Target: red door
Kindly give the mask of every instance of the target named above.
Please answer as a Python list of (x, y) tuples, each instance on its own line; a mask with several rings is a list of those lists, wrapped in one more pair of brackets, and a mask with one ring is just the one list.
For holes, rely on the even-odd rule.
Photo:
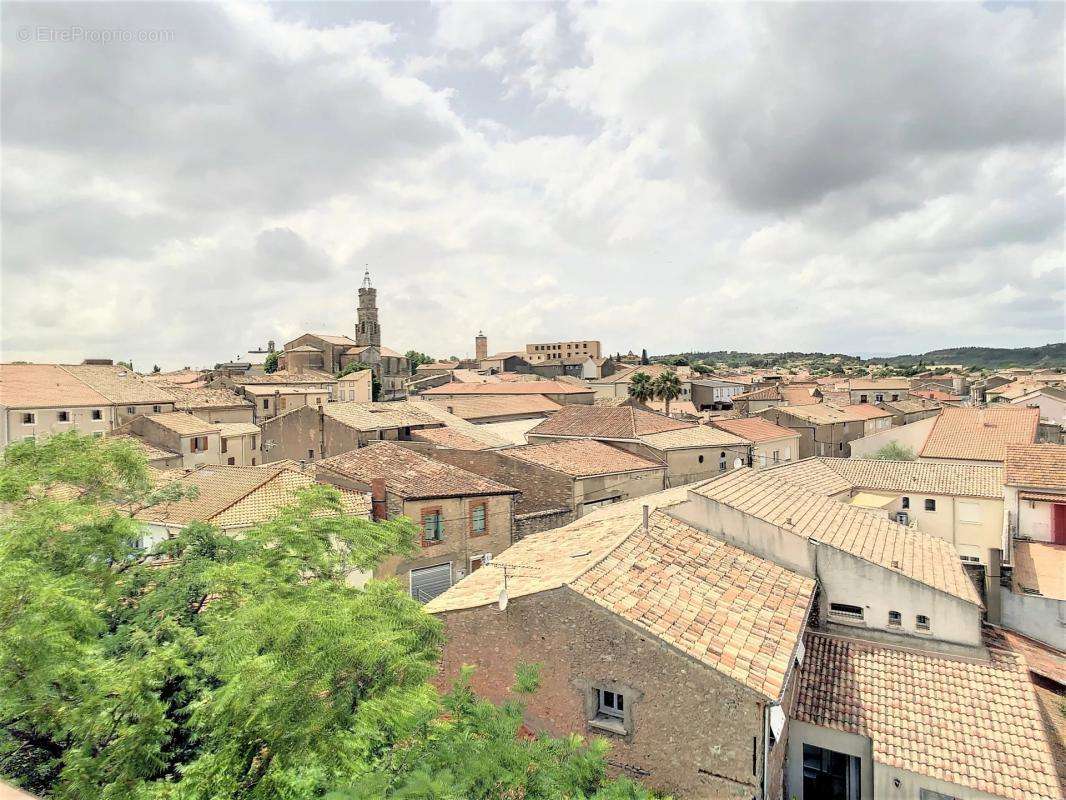
[(1061, 504), (1057, 503), (1053, 505), (1053, 517), (1052, 521), (1053, 541), (1056, 544), (1066, 544), (1066, 504)]

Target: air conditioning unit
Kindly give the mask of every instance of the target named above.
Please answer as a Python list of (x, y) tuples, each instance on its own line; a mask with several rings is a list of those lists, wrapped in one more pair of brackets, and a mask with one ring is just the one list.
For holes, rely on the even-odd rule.
[(898, 523), (902, 525), (909, 525), (909, 516), (908, 512), (899, 511), (895, 514), (895, 518)]

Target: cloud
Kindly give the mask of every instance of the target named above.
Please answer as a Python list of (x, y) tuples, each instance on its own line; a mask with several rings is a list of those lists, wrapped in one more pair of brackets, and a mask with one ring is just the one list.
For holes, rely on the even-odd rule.
[[(1064, 302), (1062, 7), (1051, 5), (815, 5), (298, 4), (294, 6), (181, 4), (56, 4), (3, 6), (3, 359), (73, 360), (109, 355), (162, 366), (211, 365), (273, 338), (282, 343), (307, 330), (351, 332), (364, 265), (376, 281), (386, 344), (443, 356), (473, 352), (473, 334), (484, 328), (494, 351), (557, 338), (599, 338), (606, 350), (795, 349), (916, 352), (950, 344), (1023, 345), (1061, 339)], [(21, 26), (173, 31), (166, 43), (19, 42), (12, 37)]]

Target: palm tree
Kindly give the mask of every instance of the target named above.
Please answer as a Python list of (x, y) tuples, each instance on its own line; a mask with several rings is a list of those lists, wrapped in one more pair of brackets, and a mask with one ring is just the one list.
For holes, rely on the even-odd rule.
[(671, 401), (680, 396), (682, 392), (682, 384), (676, 373), (672, 371), (663, 371), (654, 381), (652, 386), (655, 396), (664, 401), (665, 407), (665, 414), (669, 417)]
[(631, 377), (628, 390), (629, 396), (638, 402), (643, 404), (655, 396), (655, 391), (652, 379), (646, 372), (636, 372)]

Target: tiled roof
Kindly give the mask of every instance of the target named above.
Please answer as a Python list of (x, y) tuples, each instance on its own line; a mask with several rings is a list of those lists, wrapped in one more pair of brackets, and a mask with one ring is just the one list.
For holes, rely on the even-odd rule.
[(160, 381), (158, 385), (175, 398), (175, 408), (179, 410), (238, 408), (251, 408), (253, 404), (249, 401), (228, 390), (180, 385)]
[(1004, 483), (1013, 486), (1053, 489), (1066, 493), (1066, 445), (1044, 444), (1021, 445), (1015, 444), (1007, 445), (1005, 450), (1004, 473)]
[(787, 437), (793, 437), (798, 435), (795, 430), (777, 425), (760, 417), (752, 417), (741, 419), (716, 419), (711, 422), (714, 426), (735, 435), (753, 442), (759, 442), (775, 440)]
[(509, 447), (513, 442), (489, 429), (486, 425), (472, 423), (446, 411), (441, 404), (426, 401), (414, 400), (408, 402), (410, 407), (423, 413), (444, 424), (446, 428), (429, 428), (413, 431), (411, 435), (429, 433), (430, 438), (425, 440), (440, 442), (440, 437), (445, 434), (435, 434), (439, 437), (434, 440), (432, 431), (442, 432), (446, 430), (461, 434), (465, 438), (492, 448)]
[(541, 421), (537, 418), (479, 424), (477, 427), (486, 431), (512, 445), (523, 445), (527, 443), (527, 432)]
[(784, 403), (790, 406), (807, 406), (819, 404), (823, 400), (820, 396), (821, 390), (811, 387), (780, 386), (778, 390)]
[(751, 444), (748, 440), (730, 432), (706, 425), (696, 426), (658, 433), (646, 434), (639, 437), (640, 441), (658, 450), (669, 450), (699, 447), (720, 447), (743, 446)]
[(1013, 543), (1013, 562), (1012, 578), (1016, 591), (1038, 592), (1045, 597), (1066, 601), (1066, 545), (1022, 540), (1018, 540)]
[(123, 442), (129, 442), (135, 446), (142, 452), (149, 463), (153, 461), (176, 458), (181, 458), (180, 454), (157, 446), (147, 441), (140, 436), (131, 433), (111, 434), (108, 440), (115, 440)]
[(438, 428), (430, 428), (413, 431), (411, 435), (412, 440), (430, 443), (438, 446), (460, 450), (483, 450), (492, 449), (493, 446), (480, 439), (476, 439), (457, 429), (448, 427), (440, 427)]
[[(210, 522), (221, 527), (243, 527), (257, 524), (271, 519), (279, 509), (294, 502), (296, 493), (300, 490), (316, 484), (314, 476), (299, 470), (284, 469), (213, 518)], [(371, 512), (369, 497), (366, 493), (340, 488), (342, 510), (344, 514), (369, 518)], [(327, 516), (329, 511), (319, 511), (318, 516)]]
[(1015, 399), (1013, 402), (1027, 399), (1031, 395), (1044, 395), (1048, 397), (1062, 401), (1066, 401), (1066, 388), (1059, 386), (1042, 386)]
[(862, 403), (844, 406), (843, 410), (851, 415), (853, 419), (869, 420), (874, 419), (891, 417), (892, 413), (869, 403), (863, 404)]
[(873, 459), (814, 457), (792, 463), (770, 468), (767, 473), (823, 494), (833, 494), (854, 489), (863, 489), (904, 493), (910, 492), (956, 496), (966, 496), (1001, 499), (1003, 494), (1003, 469), (997, 465), (975, 465), (944, 462), (900, 461)]
[[(566, 527), (529, 536), (497, 556), (493, 563), (513, 568), (508, 577), (508, 597), (515, 598), (565, 586), (640, 629), (767, 698), (779, 699), (815, 589), (814, 581), (726, 544), (657, 510), (650, 514), (648, 532), (644, 531), (639, 503), (607, 515), (591, 514)], [(500, 569), (477, 570), (425, 606), (431, 614), (494, 603), (502, 585)], [(638, 499), (650, 505), (663, 501), (652, 495)]]
[(148, 381), (133, 371), (121, 366), (101, 365), (62, 365), (62, 369), (106, 397), (113, 403), (119, 404), (136, 403), (172, 403), (175, 399), (161, 387)]
[(450, 409), (450, 413), (467, 420), (489, 419), (496, 417), (520, 414), (541, 414), (545, 415), (558, 411), (562, 406), (540, 394), (531, 395), (480, 395), (447, 399), (439, 398), (433, 402), (443, 408)]
[(310, 335), (330, 344), (335, 345), (340, 345), (355, 346), (356, 342), (352, 339), (346, 336), (338, 335), (311, 333)]
[(166, 522), (181, 525), (194, 521), (207, 522), (253, 490), (280, 472), (280, 468), (274, 470), (255, 467), (211, 466), (199, 468), (177, 478), (185, 487), (194, 487), (197, 491), (197, 496), (154, 506), (137, 513), (136, 518), (146, 521)]
[(373, 345), (369, 345), (361, 346), (357, 345), (344, 351), (346, 354), (361, 355), (367, 350), (373, 348), (377, 350), (380, 356), (396, 358), (406, 358), (403, 354), (385, 346)]
[(983, 408), (945, 407), (931, 429), (920, 453), (922, 458), (944, 458), (966, 460), (1004, 461), (1005, 449), (1008, 444), (1031, 444), (1035, 441), (1039, 418), (1039, 409), (1008, 405)]
[(886, 401), (884, 404), (888, 409), (898, 413), (908, 414), (928, 410), (939, 410), (941, 406), (925, 398), (913, 396), (905, 400), (893, 401)]
[(409, 401), (387, 402), (351, 402), (333, 402), (322, 406), (324, 414), (356, 430), (367, 431), (415, 426), (433, 426), (440, 423), (429, 411), (421, 409), (422, 404)]
[(886, 518), (832, 499), (782, 479), (774, 470), (755, 471), (742, 467), (692, 488), (695, 493), (808, 539), (815, 539), (821, 543), (896, 572), (913, 580), (977, 605), (981, 602), (973, 583), (964, 570), (957, 552), (944, 540), (898, 524)]
[(733, 395), (733, 401), (741, 400), (758, 401), (782, 401), (782, 396), (777, 386), (769, 386), (758, 389)]
[(544, 380), (542, 381), (521, 381), (502, 383), (458, 383), (454, 382), (425, 390), (422, 394), (426, 396), (443, 395), (526, 395), (549, 394), (584, 394), (593, 393), (593, 389), (558, 381)]
[(109, 406), (110, 400), (55, 364), (0, 364), (0, 404), (9, 408), (38, 408), (72, 406)]
[(252, 373), (241, 375), (230, 376), (230, 380), (235, 384), (243, 386), (270, 385), (326, 384), (336, 383), (336, 379), (331, 374), (314, 370), (307, 370), (300, 372), (285, 370), (280, 370), (273, 373), (254, 374)]
[(823, 403), (814, 403), (807, 405), (787, 405), (774, 409), (775, 413), (784, 413), (798, 419), (816, 424), (834, 424), (854, 421), (852, 417), (837, 406)]
[(1040, 714), (1023, 659), (1013, 653), (990, 647), (990, 660), (963, 659), (808, 633), (804, 661), (800, 673), (794, 716), (798, 721), (870, 737), (876, 762), (1012, 800), (1057, 800), (1060, 796), (1058, 780), (1045, 735)]
[(186, 412), (176, 412), (145, 415), (145, 419), (176, 433), (183, 436), (195, 436), (219, 431), (222, 423), (209, 423)]
[(648, 365), (638, 365), (616, 372), (609, 376), (599, 379), (593, 382), (600, 384), (630, 383), (633, 376), (638, 373), (643, 372), (653, 379), (664, 373), (668, 372), (677, 374), (680, 379), (685, 380), (692, 374), (691, 368), (662, 364), (652, 364)]
[(540, 444), (527, 445), (507, 450), (507, 455), (536, 464), (576, 477), (585, 477), (652, 469), (664, 469), (664, 465), (602, 442), (590, 439), (568, 439)]
[(580, 405), (567, 405), (532, 429), (530, 433), (534, 435), (579, 437), (633, 440), (645, 435), (696, 427), (694, 423), (677, 420), (651, 412), (629, 406), (612, 407)]
[(225, 438), (237, 436), (252, 435), (260, 434), (260, 429), (257, 425), (250, 423), (216, 423), (222, 437)]
[(285, 350), (285, 352), (306, 352), (319, 353), (323, 352), (322, 349), (318, 348), (308, 345), (302, 345), (297, 347)]
[(314, 385), (276, 385), (244, 385), (243, 390), (246, 394), (258, 397), (266, 397), (275, 395), (296, 396), (303, 396), (317, 394), (329, 394), (329, 389)]
[(408, 499), (465, 496), (500, 495), (516, 493), (514, 488), (448, 464), (432, 459), (412, 450), (390, 442), (375, 442), (366, 446), (317, 462), (317, 469), (334, 472), (368, 485), (373, 478), (384, 478), (388, 491)]

